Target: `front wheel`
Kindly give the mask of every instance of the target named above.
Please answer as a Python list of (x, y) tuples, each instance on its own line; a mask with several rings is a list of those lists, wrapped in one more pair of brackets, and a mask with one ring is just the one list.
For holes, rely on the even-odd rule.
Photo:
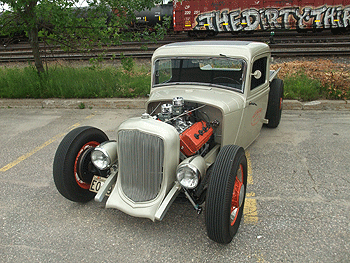
[(209, 238), (217, 242), (226, 244), (231, 242), (238, 230), (243, 213), (246, 189), (247, 181), (247, 161), (244, 150), (243, 148), (236, 145), (227, 145), (222, 148), (219, 153), (213, 167), (207, 193), (206, 201), (205, 218), (207, 231)]
[(95, 194), (89, 191), (90, 184), (95, 171), (97, 170), (91, 162), (91, 153), (93, 149), (101, 143), (108, 140), (107, 135), (102, 131), (96, 128), (87, 126), (74, 129), (65, 136), (58, 147), (54, 158), (53, 169), (53, 176), (56, 187), (63, 196), (72, 201), (79, 202), (87, 202), (93, 199)]

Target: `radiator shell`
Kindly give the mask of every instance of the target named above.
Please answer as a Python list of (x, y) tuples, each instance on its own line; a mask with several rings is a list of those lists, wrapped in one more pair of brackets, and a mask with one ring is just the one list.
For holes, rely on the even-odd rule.
[(120, 125), (117, 132), (119, 172), (116, 184), (106, 204), (106, 208), (116, 208), (132, 216), (149, 218), (154, 221), (156, 213), (166, 195), (173, 186), (176, 179), (176, 168), (179, 162), (180, 143), (179, 134), (173, 126), (150, 118), (131, 118)]

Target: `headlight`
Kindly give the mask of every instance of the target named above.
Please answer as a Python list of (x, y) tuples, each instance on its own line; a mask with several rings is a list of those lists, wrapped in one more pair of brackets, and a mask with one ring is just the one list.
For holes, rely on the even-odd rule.
[(206, 164), (204, 158), (200, 156), (195, 156), (197, 157), (191, 157), (186, 159), (178, 166), (176, 174), (178, 182), (185, 188), (188, 189), (193, 189), (197, 187), (200, 181), (201, 177), (205, 175), (206, 169)]
[(99, 169), (100, 170), (104, 170), (110, 168), (117, 160), (117, 142), (113, 141), (109, 141), (101, 144), (94, 149), (91, 154), (91, 160), (95, 167)]
[(96, 149), (92, 152), (91, 157), (91, 159), (93, 163), (98, 169), (103, 170), (109, 167), (111, 163), (111, 161), (109, 157), (105, 152), (100, 149)]
[(188, 189), (192, 189), (196, 187), (198, 185), (199, 181), (199, 174), (198, 169), (197, 169), (193, 166), (189, 164), (183, 164), (178, 167), (176, 176), (179, 183), (184, 187)]

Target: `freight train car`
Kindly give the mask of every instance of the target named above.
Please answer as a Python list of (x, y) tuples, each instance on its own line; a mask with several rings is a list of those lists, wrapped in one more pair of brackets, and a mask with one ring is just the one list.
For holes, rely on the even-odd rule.
[(325, 29), (330, 29), (335, 33), (349, 31), (350, 25), (350, 0), (243, 0), (245, 1), (231, 0), (174, 0), (173, 5), (173, 23), (174, 31), (188, 31), (190, 36), (204, 37), (208, 35), (214, 35), (220, 32), (229, 32), (236, 33), (241, 32), (264, 31), (286, 30), (309, 31), (307, 30), (319, 31)]
[(157, 5), (149, 10), (145, 10), (138, 12), (134, 13), (136, 20), (135, 26), (141, 29), (144, 28), (150, 28), (148, 29), (154, 28), (156, 24), (161, 23), (164, 21), (165, 17), (172, 17), (173, 9), (173, 2), (163, 1), (163, 4)]

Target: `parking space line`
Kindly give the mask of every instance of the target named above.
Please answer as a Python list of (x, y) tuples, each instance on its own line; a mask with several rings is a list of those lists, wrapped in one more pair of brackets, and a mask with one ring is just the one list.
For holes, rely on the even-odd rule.
[(64, 136), (66, 134), (64, 133), (57, 135), (34, 149), (30, 152), (21, 156), (14, 161), (6, 165), (0, 169), (0, 172), (4, 172), (10, 169), (26, 159), (42, 149), (58, 139)]
[[(12, 168), (21, 162), (25, 160), (36, 153), (37, 152), (54, 142), (60, 138), (66, 135), (68, 133), (62, 133), (53, 137), (39, 146), (34, 149), (28, 153), (25, 154), (21, 156), (14, 161), (6, 165), (0, 169), (0, 172), (5, 172), (10, 169)], [(69, 127), (69, 131), (81, 125), (80, 123), (75, 123), (75, 124)]]
[[(243, 212), (244, 216), (244, 223), (247, 224), (253, 224), (253, 225), (257, 224), (258, 220), (257, 206), (257, 202), (255, 198), (255, 193), (253, 192), (248, 192), (247, 191), (246, 196), (245, 204)], [(253, 185), (253, 181), (251, 163), (250, 155), (249, 151), (246, 151), (248, 175), (247, 176), (247, 185)]]
[(247, 183), (248, 185), (252, 185), (253, 183), (252, 170), (251, 166), (250, 153), (249, 151), (246, 151), (247, 165), (247, 169), (248, 169), (247, 173), (248, 173), (247, 179)]

